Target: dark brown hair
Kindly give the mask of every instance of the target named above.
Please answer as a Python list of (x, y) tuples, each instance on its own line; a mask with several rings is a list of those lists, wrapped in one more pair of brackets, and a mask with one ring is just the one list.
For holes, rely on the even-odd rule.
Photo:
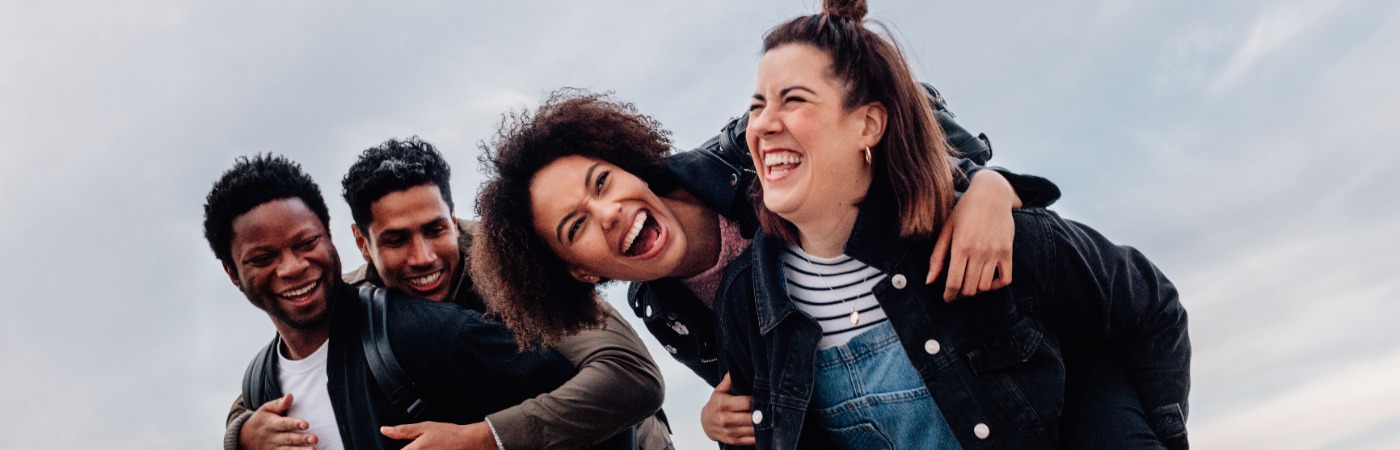
[[(844, 84), (847, 91), (842, 105), (848, 109), (873, 102), (881, 103), (887, 110), (888, 118), (883, 139), (872, 148), (872, 181), (867, 197), (892, 196), (899, 213), (902, 237), (927, 238), (934, 236), (951, 211), (953, 200), (953, 176), (946, 157), (950, 152), (927, 97), (915, 80), (901, 51), (894, 41), (866, 28), (864, 18), (868, 8), (864, 0), (824, 0), (823, 13), (795, 18), (772, 29), (764, 38), (764, 52), (792, 44), (809, 45), (826, 53), (832, 61), (828, 74)], [(791, 223), (763, 207), (761, 185), (755, 181), (752, 192), (760, 221), (766, 233), (796, 243), (796, 233)]]
[(470, 272), (490, 310), (515, 332), (521, 348), (530, 348), (535, 340), (548, 346), (582, 330), (601, 327), (607, 316), (594, 284), (579, 281), (571, 276), (568, 266), (534, 230), (530, 184), (537, 172), (559, 158), (576, 154), (609, 162), (649, 183), (654, 190), (676, 185), (664, 159), (672, 149), (669, 134), (652, 118), (639, 114), (634, 105), (583, 90), (565, 88), (553, 93), (533, 114), (525, 111), (504, 114), (493, 141), (481, 143), (482, 155), (479, 160), (489, 179), (479, 191), (476, 206), (481, 217), (470, 255)]

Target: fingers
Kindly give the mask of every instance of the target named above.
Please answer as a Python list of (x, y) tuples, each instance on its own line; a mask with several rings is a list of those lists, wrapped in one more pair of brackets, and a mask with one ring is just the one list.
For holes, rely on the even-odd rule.
[(381, 434), (392, 439), (399, 440), (408, 440), (415, 439), (422, 435), (426, 422), (419, 423), (380, 427)]
[(967, 261), (964, 255), (955, 253), (951, 257), (952, 259), (949, 265), (943, 297), (944, 302), (950, 302), (956, 298), (963, 286), (965, 269), (966, 269)]
[(931, 284), (937, 279), (942, 270), (952, 239), (952, 223), (949, 222), (944, 224), (930, 256), (930, 262), (929, 271), (924, 284)]
[(989, 262), (985, 264), (984, 263), (977, 287), (977, 292), (985, 292), (993, 289), (993, 285), (997, 270), (997, 262)]
[(732, 384), (729, 372), (725, 374), (720, 383), (715, 387), (714, 391), (716, 392), (729, 393), (732, 388)]
[(1012, 281), (1012, 269), (1013, 265), (1010, 260), (1010, 255), (1008, 255), (1006, 261), (997, 264), (998, 275), (996, 279), (993, 283), (992, 289), (999, 289), (1010, 285)]
[(307, 433), (289, 432), (287, 433), (280, 433), (273, 436), (270, 441), (281, 448), (313, 448), (317, 441), (317, 436)]
[(271, 413), (280, 416), (285, 415), (292, 405), (293, 396), (289, 393), (277, 399), (266, 402), (258, 408), (258, 411)]
[(303, 431), (309, 429), (309, 424), (304, 420), (298, 418), (282, 417), (278, 417), (268, 421), (267, 427), (274, 432), (282, 433)]

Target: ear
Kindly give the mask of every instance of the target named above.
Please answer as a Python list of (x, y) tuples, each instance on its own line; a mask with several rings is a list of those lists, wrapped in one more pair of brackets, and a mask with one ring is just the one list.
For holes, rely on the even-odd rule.
[(599, 281), (599, 277), (577, 266), (570, 266), (568, 270), (569, 270), (571, 276), (578, 281), (585, 283), (595, 283)]
[(368, 240), (360, 231), (360, 227), (354, 224), (351, 224), (352, 233), (354, 237), (356, 245), (360, 251), (363, 258), (366, 263), (372, 263), (370, 247)]
[(221, 262), (222, 267), (232, 283), (236, 287), (241, 291), (242, 290), (241, 286), (240, 281), (234, 269), (227, 264)]
[(888, 111), (882, 103), (878, 102), (872, 102), (864, 106), (863, 119), (863, 126), (861, 134), (864, 146), (873, 147), (880, 142), (885, 131), (888, 117)]

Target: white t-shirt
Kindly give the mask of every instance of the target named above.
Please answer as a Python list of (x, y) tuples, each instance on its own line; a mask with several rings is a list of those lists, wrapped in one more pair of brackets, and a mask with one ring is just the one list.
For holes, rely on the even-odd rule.
[(329, 339), (314, 352), (302, 360), (288, 360), (278, 348), (279, 370), (278, 379), (282, 391), (293, 395), (292, 405), (286, 416), (304, 419), (309, 425), (307, 432), (315, 435), (318, 439), (315, 448), (319, 450), (344, 450), (344, 445), (341, 438), (328, 391), (327, 360), (329, 349)]

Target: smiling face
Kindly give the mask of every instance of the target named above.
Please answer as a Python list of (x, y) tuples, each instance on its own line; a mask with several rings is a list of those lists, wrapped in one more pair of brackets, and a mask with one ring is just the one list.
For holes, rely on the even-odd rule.
[(530, 184), (531, 205), (535, 232), (569, 265), (575, 278), (585, 282), (596, 282), (594, 276), (629, 281), (647, 281), (669, 276), (676, 271), (684, 259), (687, 247), (686, 237), (666, 200), (661, 199), (638, 177), (604, 161), (580, 156), (566, 156), (553, 161), (536, 173)]
[(292, 198), (267, 202), (235, 218), (232, 225), (231, 255), (237, 270), (228, 272), (233, 282), (254, 305), (269, 313), (280, 329), (284, 327), (304, 331), (317, 329), (325, 325), (329, 316), (329, 295), (340, 274), (340, 262), (324, 223), (300, 199)]
[(387, 194), (372, 203), (370, 209), (372, 218), (363, 233), (358, 227), (353, 227), (356, 243), (366, 261), (371, 262), (385, 285), (411, 296), (437, 301), (447, 300), (461, 264), (457, 227), (449, 207), (435, 184), (427, 183)]
[(759, 172), (766, 208), (801, 227), (804, 221), (848, 215), (864, 196), (870, 185), (871, 171), (865, 160), (865, 148), (876, 146), (883, 131), (883, 108), (877, 103), (844, 108), (845, 85), (830, 75), (831, 58), (824, 52), (807, 44), (786, 44), (766, 52), (759, 65), (757, 87), (751, 103), (747, 137), (751, 155)]

